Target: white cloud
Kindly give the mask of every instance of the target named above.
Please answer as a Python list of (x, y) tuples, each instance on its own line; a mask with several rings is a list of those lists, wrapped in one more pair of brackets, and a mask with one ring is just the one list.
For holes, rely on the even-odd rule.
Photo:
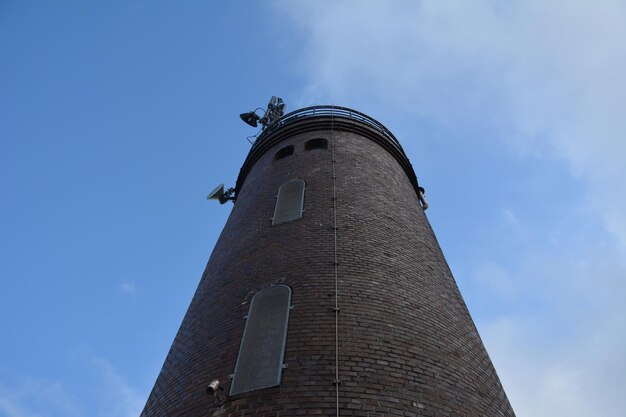
[(8, 417), (44, 417), (57, 415), (66, 417), (81, 416), (80, 408), (76, 399), (68, 393), (66, 389), (61, 383), (40, 378), (21, 378), (15, 385), (10, 387), (0, 386), (0, 415), (5, 415)]
[(473, 274), (473, 278), (477, 283), (479, 285), (483, 286), (488, 290), (492, 292), (497, 296), (507, 298), (512, 297), (516, 291), (513, 279), (512, 278), (506, 269), (492, 262), (485, 262), (477, 267)]
[(136, 290), (136, 286), (134, 282), (122, 282), (124, 283), (120, 284), (119, 289), (123, 294), (134, 294)]
[(626, 105), (626, 51), (622, 43), (626, 36), (626, 3), (614, 0), (599, 2), (546, 2), (535, 0), (507, 3), (480, 0), (472, 2), (375, 2), (351, 1), (298, 3), (280, 2), (278, 8), (301, 34), (303, 45), (300, 66), (310, 85), (300, 100), (301, 104), (330, 100), (343, 103), (376, 103), (377, 108), (391, 106), (394, 110), (424, 117), (452, 129), (480, 128), (500, 133), (493, 137), (506, 139), (520, 152), (566, 159), (575, 175), (581, 176), (588, 184), (586, 196), (602, 215), (609, 230), (626, 246), (626, 198), (614, 191), (626, 188), (626, 120), (622, 113)]
[(85, 415), (108, 417), (138, 417), (143, 407), (144, 401), (108, 361), (102, 358), (93, 356), (84, 357), (80, 354), (85, 373), (96, 372), (96, 378), (90, 380), (90, 393), (96, 395), (95, 401), (89, 401), (74, 394), (71, 388), (53, 379), (26, 377), (17, 378), (17, 382), (0, 384), (0, 416), (12, 417), (81, 417)]
[[(626, 390), (626, 356), (622, 353), (626, 342), (626, 319), (623, 297), (626, 292), (625, 270), (614, 247), (597, 245), (596, 241), (586, 241), (584, 232), (580, 239), (559, 242), (558, 250), (550, 249), (551, 241), (540, 244), (532, 238), (519, 250), (516, 263), (504, 265), (480, 263), (472, 276), (479, 289), (473, 291), (481, 306), (504, 302), (508, 308), (499, 308), (499, 315), (488, 314), (478, 320), (479, 329), (512, 403), (519, 417), (530, 416), (537, 417), (598, 415), (619, 416), (626, 407), (626, 399), (620, 394)], [(529, 228), (529, 224), (519, 224), (524, 230)]]
[(103, 417), (109, 416), (130, 417), (135, 417), (140, 414), (145, 402), (144, 398), (140, 397), (136, 391), (130, 387), (125, 378), (120, 375), (107, 360), (97, 357), (93, 357), (92, 362), (98, 370), (100, 374), (102, 383), (102, 390), (101, 394), (103, 399), (102, 408), (99, 414)]
[[(520, 157), (567, 162), (571, 176), (580, 182), (578, 206), (559, 206), (562, 215), (556, 224), (537, 226), (523, 221), (508, 207), (501, 211), (500, 235), (516, 241), (514, 253), (502, 263), (490, 259), (476, 260), (471, 281), (484, 304), (506, 298), (508, 309), (498, 309), (500, 316), (479, 321), (479, 328), (519, 417), (622, 415), (626, 405), (626, 358), (622, 351), (626, 343), (626, 265), (622, 259), (626, 253), (626, 95), (626, 3), (616, 0), (598, 2), (533, 0), (514, 2), (481, 0), (469, 2), (429, 1), (392, 1), (278, 2), (276, 10), (292, 25), (302, 44), (298, 67), (309, 83), (296, 106), (332, 101), (379, 114), (385, 106), (412, 119), (424, 120), (455, 133), (447, 136), (449, 140), (498, 141)], [(555, 195), (553, 203), (563, 204), (564, 198)]]
[(0, 411), (7, 417), (38, 417), (38, 414), (32, 414), (21, 407), (19, 403), (15, 400), (13, 395), (4, 392), (0, 392)]

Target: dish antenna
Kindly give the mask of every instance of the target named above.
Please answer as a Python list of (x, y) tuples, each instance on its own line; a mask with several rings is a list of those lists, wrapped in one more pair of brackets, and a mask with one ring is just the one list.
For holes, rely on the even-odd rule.
[(220, 184), (213, 190), (207, 195), (207, 200), (219, 200), (220, 204), (224, 204), (229, 200), (234, 202), (235, 198), (231, 195), (236, 191), (232, 187), (225, 191), (224, 190), (224, 184)]
[(263, 130), (277, 120), (283, 116), (286, 106), (281, 97), (272, 96), (262, 117), (256, 114), (257, 110), (264, 111), (261, 107), (249, 112), (240, 114), (240, 118), (247, 124), (253, 127), (257, 127), (260, 121)]

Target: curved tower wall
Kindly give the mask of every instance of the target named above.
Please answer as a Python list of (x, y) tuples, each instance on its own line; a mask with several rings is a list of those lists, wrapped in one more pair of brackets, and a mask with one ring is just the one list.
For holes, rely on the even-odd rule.
[[(337, 397), (340, 415), (351, 416), (515, 416), (512, 410), (417, 197), (417, 183), (409, 162), (390, 134), (350, 116), (306, 115), (266, 132), (254, 146), (242, 168), (237, 187), (237, 199), (144, 410), (142, 416), (255, 416), (336, 415)], [(281, 385), (235, 395), (219, 406), (204, 390), (210, 381), (218, 378), (228, 393), (252, 296), (262, 289), (279, 283), (290, 286), (292, 295)], [(303, 218), (274, 226), (270, 225), (278, 189), (283, 183), (299, 178), (306, 182)], [(328, 139), (329, 149), (304, 150), (306, 141), (316, 138)], [(294, 154), (277, 160), (274, 155), (287, 145), (294, 145)], [(337, 364), (340, 383), (337, 391), (334, 381)], [(338, 357), (336, 353), (336, 330), (338, 335)], [(335, 313), (335, 299), (340, 310)]]

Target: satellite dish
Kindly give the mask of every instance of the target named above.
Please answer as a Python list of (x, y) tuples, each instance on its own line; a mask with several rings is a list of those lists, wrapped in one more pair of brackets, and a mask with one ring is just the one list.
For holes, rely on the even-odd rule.
[(207, 196), (207, 200), (219, 200), (224, 194), (224, 184), (220, 184)]

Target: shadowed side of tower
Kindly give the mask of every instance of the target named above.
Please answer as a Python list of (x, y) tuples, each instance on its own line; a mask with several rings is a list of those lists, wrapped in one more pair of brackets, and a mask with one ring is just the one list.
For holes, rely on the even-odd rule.
[[(236, 187), (236, 204), (216, 245), (197, 290), (141, 416), (257, 416), (336, 415), (353, 416), (515, 416), (508, 401), (418, 199), (418, 185), (412, 167), (395, 138), (379, 122), (349, 109), (319, 106), (290, 113), (266, 129), (251, 150), (243, 166)], [(285, 285), (292, 290), (280, 385), (243, 392), (236, 389), (222, 404), (204, 391), (209, 382), (218, 378), (228, 394), (236, 366), (235, 378), (243, 380), (240, 350), (252, 299), (263, 290)], [(305, 182), (303, 211), (300, 218), (277, 224), (275, 211), (280, 187), (297, 179)]]

